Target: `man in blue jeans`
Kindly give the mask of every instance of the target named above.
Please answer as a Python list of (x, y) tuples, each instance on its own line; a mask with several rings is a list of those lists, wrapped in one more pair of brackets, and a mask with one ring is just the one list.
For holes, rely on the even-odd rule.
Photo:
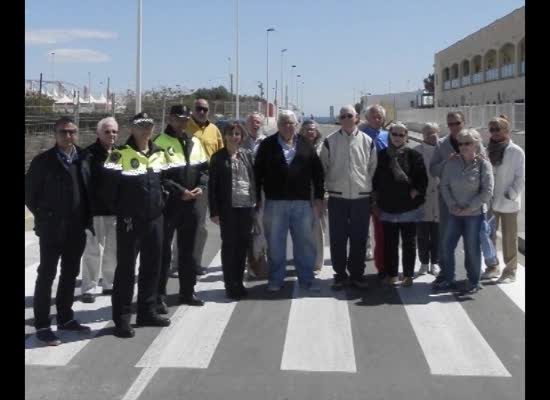
[[(321, 162), (313, 146), (304, 139), (296, 135), (297, 120), (295, 114), (289, 111), (281, 114), (278, 119), (278, 132), (263, 140), (258, 149), (254, 166), (257, 195), (257, 199), (261, 199), (262, 188), (265, 194), (264, 229), (268, 246), (268, 254), (269, 274), (268, 291), (277, 293), (282, 287), (286, 273), (286, 248), (287, 236), (290, 229), (293, 246), (294, 260), (300, 287), (313, 291), (320, 291), (319, 283), (314, 279), (313, 269), (316, 253), (312, 229), (314, 214), (318, 216), (322, 214), (322, 201), (324, 194), (324, 180)], [(314, 201), (310, 201), (312, 184), (314, 189)], [(260, 201), (258, 201), (257, 210), (260, 206)]]

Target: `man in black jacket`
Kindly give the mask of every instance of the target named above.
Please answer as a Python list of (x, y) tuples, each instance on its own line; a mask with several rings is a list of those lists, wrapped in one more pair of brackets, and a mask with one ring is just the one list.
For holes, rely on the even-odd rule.
[(85, 303), (94, 303), (95, 295), (100, 276), (104, 294), (111, 294), (116, 264), (116, 218), (106, 203), (101, 197), (104, 174), (103, 165), (112, 149), (118, 135), (118, 122), (112, 117), (106, 117), (98, 122), (97, 129), (97, 141), (85, 149), (85, 158), (89, 161), (91, 173), (91, 184), (92, 188), (90, 196), (95, 235), (88, 234), (84, 253), (82, 259), (82, 268), (81, 301)]
[[(322, 164), (313, 146), (295, 133), (297, 120), (293, 112), (285, 112), (280, 115), (278, 121), (278, 132), (265, 139), (259, 146), (254, 166), (254, 171), (256, 183), (257, 199), (261, 199), (261, 191), (264, 190), (266, 201), (264, 213), (264, 226), (268, 249), (269, 276), (268, 291), (275, 292), (281, 289), (286, 273), (286, 246), (288, 231), (292, 233), (294, 259), (299, 283), (302, 288), (317, 291), (321, 288), (314, 279), (313, 269), (315, 260), (315, 245), (312, 232), (314, 212), (318, 217), (322, 211), (324, 177)], [(313, 205), (310, 199), (312, 185), (314, 192)], [(259, 200), (256, 207), (260, 206)]]
[(63, 117), (55, 122), (55, 147), (36, 156), (32, 161), (25, 179), (25, 203), (34, 216), (36, 234), (39, 236), (40, 260), (34, 294), (33, 305), (35, 319), (34, 323), (38, 340), (53, 346), (59, 345), (62, 341), (51, 331), (50, 310), (51, 288), (56, 275), (58, 262), (61, 257), (61, 272), (56, 296), (57, 320), (58, 330), (74, 331), (89, 334), (90, 328), (81, 324), (74, 319), (74, 314), (72, 309), (76, 279), (79, 273), (80, 263), (86, 240), (85, 229), (93, 230), (88, 198), (90, 174), (89, 165), (82, 157), (82, 150), (75, 145), (77, 138), (77, 127), (70, 117)]

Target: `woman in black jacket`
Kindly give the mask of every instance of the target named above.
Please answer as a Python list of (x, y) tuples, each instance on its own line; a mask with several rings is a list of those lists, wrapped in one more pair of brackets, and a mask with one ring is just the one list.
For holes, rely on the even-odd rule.
[(237, 300), (246, 296), (247, 292), (243, 284), (243, 277), (247, 250), (250, 243), (254, 209), (256, 202), (253, 167), (253, 155), (251, 151), (240, 148), (245, 132), (242, 125), (236, 121), (225, 125), (222, 136), (225, 146), (212, 155), (210, 162), (208, 194), (210, 217), (213, 222), (220, 225), (222, 244), (221, 249), (222, 267), (226, 293), (227, 297)]
[(406, 146), (408, 130), (402, 123), (395, 123), (389, 130), (389, 138), (388, 147), (378, 154), (378, 163), (373, 181), (376, 203), (375, 209), (379, 212), (383, 226), (384, 238), (384, 258), (388, 274), (385, 283), (393, 285), (397, 284), (399, 258), (398, 253), (399, 233), (401, 233), (403, 259), (403, 286), (408, 287), (412, 285), (416, 255), (416, 223), (422, 218), (422, 210), (421, 206), (424, 202), (428, 179), (422, 156), (419, 152)]

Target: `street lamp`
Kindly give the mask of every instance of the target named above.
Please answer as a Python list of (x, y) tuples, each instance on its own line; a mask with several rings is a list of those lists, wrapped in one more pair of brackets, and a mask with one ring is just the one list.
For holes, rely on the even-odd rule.
[(55, 52), (51, 52), (50, 54), (52, 55), (52, 81), (55, 81), (55, 73), (54, 75), (55, 69)]
[(236, 95), (235, 93), (236, 100), (236, 107), (235, 116), (238, 121), (239, 117), (240, 106), (239, 97), (239, 28), (239, 10), (238, 12), (239, 6), (239, 0), (235, 0), (235, 23), (236, 45), (236, 51), (235, 49), (236, 55)]
[(299, 106), (298, 89), (299, 88), (298, 83), (298, 78), (302, 77), (301, 76), (299, 73), (297, 76), (296, 74), (296, 80), (295, 84), (296, 88), (296, 107), (298, 110)]
[(275, 28), (270, 28), (266, 29), (266, 46), (267, 52), (266, 50), (267, 55), (266, 60), (266, 119), (267, 125), (269, 122), (269, 69), (269, 33), (275, 31)]
[(286, 48), (281, 50), (281, 80), (280, 103), (280, 108), (282, 108), (283, 102), (283, 90), (284, 86), (283, 82), (283, 59), (284, 54), (287, 50)]
[(137, 0), (137, 48), (136, 71), (136, 114), (141, 112), (141, 68), (142, 48), (141, 44), (142, 38), (142, 0)]
[[(294, 76), (294, 68), (298, 67), (296, 65), (292, 65), (290, 71), (290, 92), (292, 97), (292, 84)], [(287, 89), (287, 109), (288, 107), (288, 87)], [(292, 100), (292, 98), (289, 99)]]

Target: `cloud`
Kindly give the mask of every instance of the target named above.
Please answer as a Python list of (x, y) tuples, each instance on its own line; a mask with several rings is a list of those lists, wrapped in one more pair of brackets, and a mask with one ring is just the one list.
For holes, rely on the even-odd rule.
[(56, 49), (47, 53), (48, 57), (51, 53), (51, 52), (55, 53), (55, 62), (88, 62), (97, 63), (106, 62), (110, 61), (110, 57), (106, 54), (94, 50), (88, 49)]
[(113, 39), (117, 37), (117, 34), (113, 32), (106, 32), (82, 29), (41, 29), (37, 30), (25, 31), (25, 40), (26, 44), (35, 45), (41, 45), (61, 43), (69, 42), (74, 40), (83, 39)]

